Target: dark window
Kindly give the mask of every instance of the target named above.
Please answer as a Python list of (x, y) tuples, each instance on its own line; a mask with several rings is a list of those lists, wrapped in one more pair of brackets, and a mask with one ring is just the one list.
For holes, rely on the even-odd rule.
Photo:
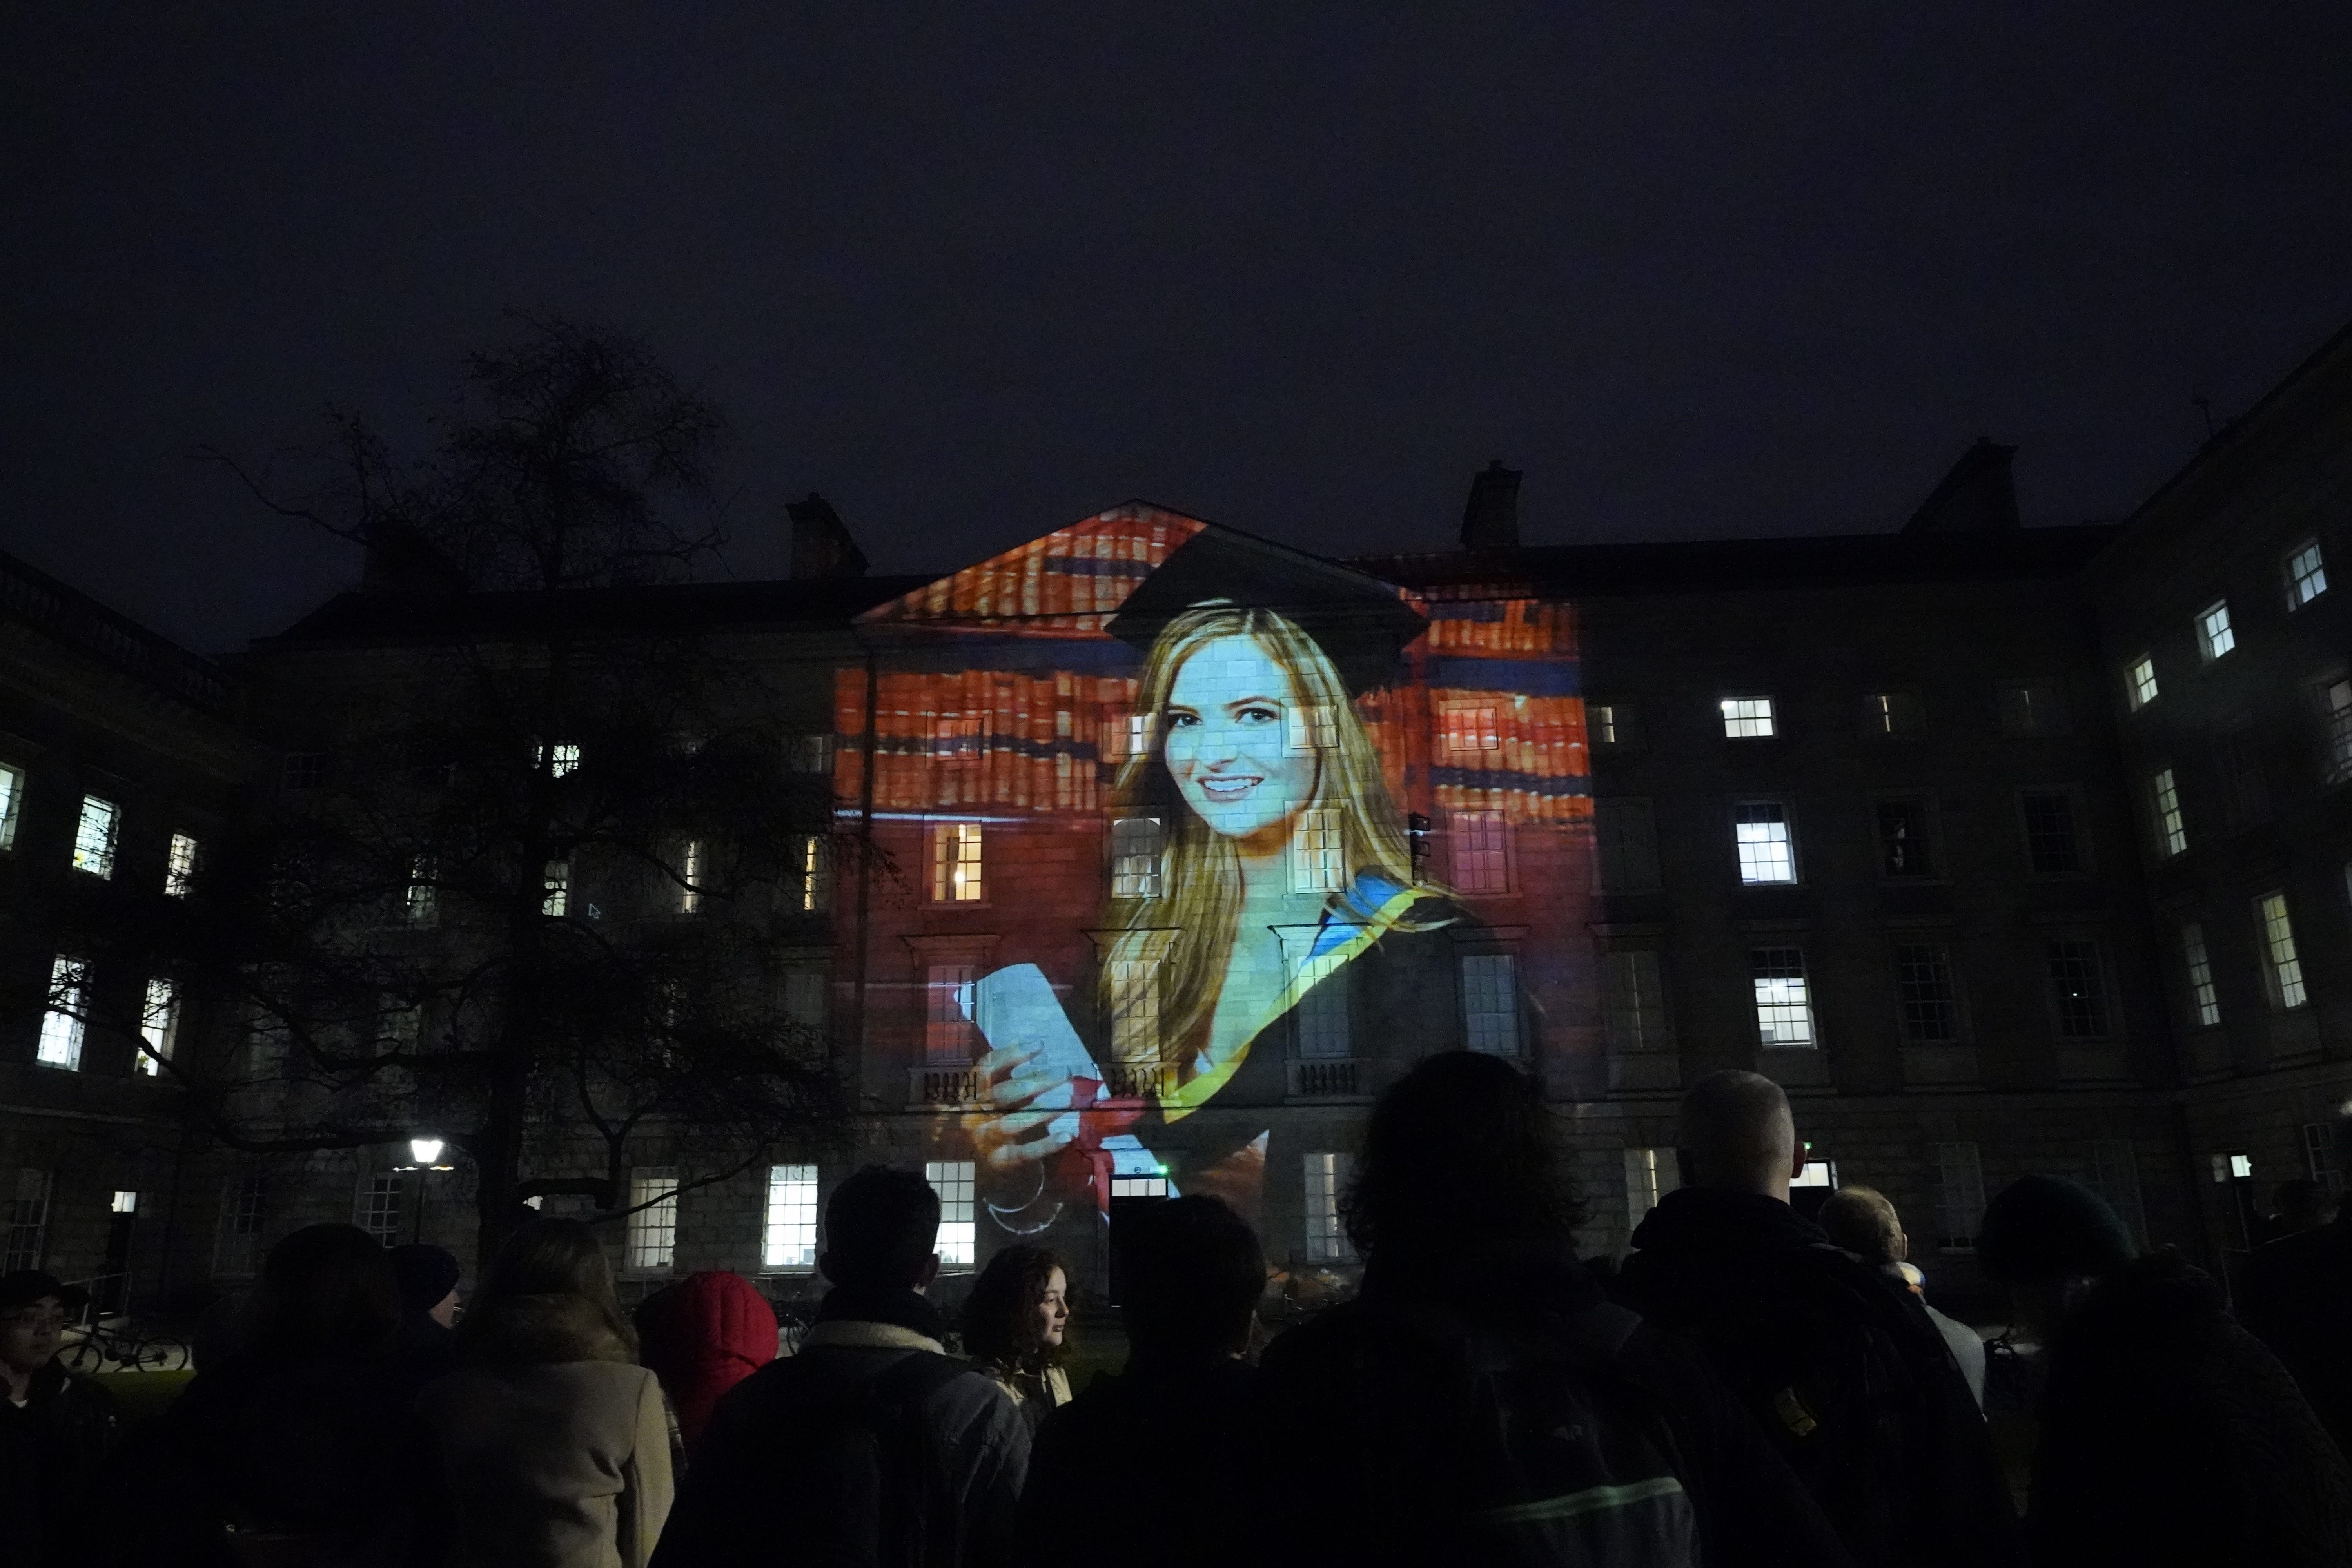
[(1633, 704), (1622, 702), (1588, 702), (1586, 710), (1588, 740), (1597, 749), (1628, 750), (1637, 748), (1642, 741), (1639, 712)]
[(2095, 942), (2085, 941), (2055, 941), (2046, 944), (2046, 960), (2060, 1037), (2073, 1039), (2101, 1039), (2109, 1035), (2108, 1015), (2099, 951)]
[(1885, 800), (1877, 805), (1877, 828), (1884, 876), (1908, 879), (1934, 877), (1936, 870), (1930, 839), (1930, 816), (1928, 803), (1923, 799)]
[(1958, 1037), (1958, 1004), (1947, 948), (1939, 944), (1908, 943), (1896, 947), (1896, 976), (1904, 1040), (1907, 1043), (1931, 1044), (1950, 1042)]
[(2053, 682), (2031, 681), (2004, 685), (1999, 690), (1999, 709), (2002, 731), (2012, 736), (2053, 735), (2066, 732), (2070, 724), (2063, 689)]
[(2036, 874), (2059, 874), (2077, 872), (2083, 868), (2071, 794), (2064, 791), (2027, 791), (2021, 798), (2029, 868)]
[(1864, 700), (1864, 727), (1867, 733), (1885, 737), (1902, 737), (1915, 734), (1925, 726), (1920, 701), (1916, 694), (1908, 691), (1866, 693)]
[(2228, 783), (2230, 804), (2234, 826), (2243, 828), (2267, 821), (2271, 815), (2271, 799), (2259, 746), (2252, 731), (2240, 731), (2224, 737), (2221, 749), (2222, 766)]
[(283, 787), (289, 791), (303, 791), (320, 788), (326, 781), (327, 757), (323, 752), (298, 752), (286, 754), (282, 777)]

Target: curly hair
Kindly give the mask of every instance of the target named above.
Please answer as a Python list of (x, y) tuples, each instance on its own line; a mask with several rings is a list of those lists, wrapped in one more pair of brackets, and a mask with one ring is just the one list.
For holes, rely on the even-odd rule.
[(1034, 1344), (1032, 1326), (1055, 1271), (1068, 1278), (1067, 1268), (1056, 1254), (1046, 1248), (1015, 1245), (997, 1252), (974, 1284), (961, 1313), (964, 1349), (975, 1361), (1011, 1372), (1039, 1372), (1060, 1362), (1062, 1347)]
[(1560, 1171), (1549, 1116), (1533, 1079), (1498, 1058), (1468, 1051), (1451, 1051), (1427, 1057), (1381, 1095), (1371, 1114), (1356, 1181), (1344, 1206), (1348, 1234), (1359, 1251), (1368, 1255), (1383, 1247), (1407, 1252), (1459, 1252), (1492, 1243), (1570, 1242), (1584, 1214)]

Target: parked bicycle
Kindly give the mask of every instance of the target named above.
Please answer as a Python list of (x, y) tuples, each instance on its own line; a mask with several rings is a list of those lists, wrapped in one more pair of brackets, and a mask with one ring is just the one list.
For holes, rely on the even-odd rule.
[(105, 1371), (171, 1371), (186, 1369), (191, 1363), (189, 1342), (177, 1335), (128, 1321), (120, 1324), (92, 1323), (72, 1331), (81, 1336), (66, 1346), (60, 1354), (64, 1364), (73, 1371), (90, 1373)]

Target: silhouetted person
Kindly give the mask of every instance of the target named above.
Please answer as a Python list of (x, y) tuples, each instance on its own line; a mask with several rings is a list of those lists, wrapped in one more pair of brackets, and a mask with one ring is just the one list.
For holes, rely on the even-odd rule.
[(67, 1568), (93, 1560), (116, 1422), (115, 1401), (98, 1382), (69, 1371), (58, 1358), (70, 1315), (88, 1299), (43, 1271), (27, 1269), (0, 1277), (0, 1563), (29, 1568)]
[(272, 1247), (243, 1319), (237, 1352), (201, 1369), (166, 1415), (152, 1506), (139, 1510), (128, 1561), (199, 1564), (257, 1563), (394, 1564), (420, 1560), (433, 1492), (425, 1442), (391, 1360), (399, 1304), (392, 1267), (376, 1238), (355, 1226), (331, 1223), (299, 1229)]
[(674, 1492), (669, 1426), (657, 1378), (636, 1362), (635, 1335), (618, 1306), (608, 1260), (593, 1230), (574, 1219), (538, 1217), (509, 1237), (491, 1263), (458, 1333), (460, 1365), (418, 1395), (417, 1413), (435, 1440), (443, 1487), (452, 1504), (450, 1568), (499, 1568), (526, 1563), (541, 1568), (644, 1568), (667, 1515)]
[(1683, 1142), (1693, 1161), (1693, 1182), (1663, 1199), (1636, 1229), (1620, 1279), (1620, 1298), (1652, 1321), (1697, 1343), (1804, 1481), (1857, 1559), (1866, 1564), (2012, 1564), (2021, 1560), (2021, 1539), (1979, 1408), (1940, 1333), (1903, 1284), (1847, 1255), (1787, 1202), (1803, 1157), (1785, 1094), (1775, 1082), (1753, 1073), (1723, 1070), (1699, 1080), (1682, 1103)]
[(1250, 1226), (1217, 1197), (1191, 1194), (1145, 1207), (1120, 1220), (1115, 1235), (1129, 1352), (1123, 1373), (1100, 1375), (1073, 1402), (1046, 1418), (1036, 1436), (1022, 1505), (1020, 1538), (1026, 1543), (1069, 1542), (1125, 1568), (1192, 1568), (1244, 1563), (1257, 1542), (1249, 1488), (1259, 1477), (1230, 1463), (1251, 1428), (1253, 1371), (1243, 1358), (1266, 1279), (1264, 1257)]
[(991, 1376), (1018, 1405), (1033, 1436), (1047, 1414), (1071, 1400), (1070, 1384), (1062, 1364), (1069, 1317), (1067, 1271), (1058, 1256), (1047, 1248), (1013, 1245), (998, 1250), (973, 1285), (961, 1315), (963, 1348), (976, 1368)]
[(749, 1279), (729, 1271), (700, 1271), (647, 1299), (635, 1311), (643, 1364), (656, 1373), (676, 1415), (685, 1451), (691, 1455), (721, 1398), (737, 1384), (775, 1358), (779, 1331), (773, 1308)]
[(1875, 1189), (1858, 1184), (1843, 1187), (1828, 1195), (1815, 1218), (1837, 1247), (1901, 1284), (1919, 1300), (1928, 1318), (1945, 1340), (1980, 1410), (1983, 1406), (1987, 1356), (1982, 1338), (1970, 1327), (1947, 1316), (1926, 1300), (1923, 1274), (1908, 1262), (1909, 1242), (1892, 1201)]
[(1346, 1224), (1367, 1263), (1360, 1296), (1276, 1338), (1262, 1358), (1262, 1418), (1246, 1464), (1200, 1472), (1223, 1485), (1253, 1474), (1267, 1479), (1269, 1560), (1283, 1564), (1589, 1563), (1813, 1564), (1848, 1562), (1832, 1530), (1749, 1419), (1691, 1349), (1612, 1305), (1571, 1253), (1579, 1208), (1559, 1175), (1552, 1118), (1527, 1075), (1495, 1057), (1453, 1051), (1426, 1058), (1382, 1095), (1373, 1112)]
[(1016, 1407), (988, 1376), (941, 1352), (942, 1320), (923, 1294), (938, 1273), (939, 1197), (919, 1175), (872, 1165), (846, 1179), (827, 1202), (821, 1269), (833, 1284), (798, 1353), (761, 1369), (726, 1395), (704, 1434), (655, 1562), (657, 1568), (756, 1568), (756, 1564), (908, 1565), (1009, 1564), (1014, 1558), (1014, 1512), (1028, 1458), (1028, 1431)]
[(400, 1376), (414, 1390), (456, 1369), (457, 1352), (454, 1329), (459, 1306), (457, 1286), (462, 1272), (457, 1258), (444, 1248), (424, 1243), (393, 1247), (388, 1254), (398, 1290), (401, 1315), (393, 1354)]
[(2240, 1270), (2236, 1292), (2237, 1316), (2287, 1367), (2347, 1458), (2352, 1458), (2352, 1214), (2340, 1213), (2329, 1223), (2257, 1247)]
[(2309, 1568), (2352, 1563), (2352, 1475), (2284, 1367), (2225, 1311), (2221, 1285), (2168, 1247), (2135, 1259), (2127, 1231), (2102, 1197), (2075, 1183), (2038, 1174), (2020, 1179), (1990, 1203), (1979, 1227), (1979, 1258), (1987, 1279), (2011, 1286), (2021, 1329), (2046, 1348), (2027, 1525), (2036, 1564), (2117, 1563), (2137, 1568)]

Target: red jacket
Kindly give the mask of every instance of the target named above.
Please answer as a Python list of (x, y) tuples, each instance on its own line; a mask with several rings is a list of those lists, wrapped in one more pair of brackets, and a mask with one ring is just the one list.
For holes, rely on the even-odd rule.
[(638, 1314), (642, 1364), (655, 1371), (668, 1394), (687, 1447), (690, 1453), (720, 1398), (737, 1384), (775, 1357), (778, 1326), (771, 1306), (750, 1281), (730, 1271), (698, 1272), (643, 1304)]

